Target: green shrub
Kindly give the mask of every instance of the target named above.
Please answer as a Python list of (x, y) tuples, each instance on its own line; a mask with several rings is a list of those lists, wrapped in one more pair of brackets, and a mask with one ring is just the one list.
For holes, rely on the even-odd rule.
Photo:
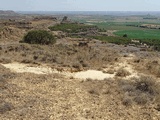
[(31, 44), (46, 44), (46, 45), (55, 43), (56, 41), (53, 35), (47, 31), (43, 30), (32, 30), (34, 31), (30, 31), (24, 36), (23, 41), (24, 42)]
[(128, 37), (128, 35), (126, 34), (124, 34), (123, 37)]

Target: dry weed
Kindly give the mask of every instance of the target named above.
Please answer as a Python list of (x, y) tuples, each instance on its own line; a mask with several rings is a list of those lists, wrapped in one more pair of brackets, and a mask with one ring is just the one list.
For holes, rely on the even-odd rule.
[(116, 76), (121, 77), (125, 77), (131, 75), (131, 73), (123, 68), (122, 68), (118, 69), (118, 70), (116, 74)]
[(137, 104), (142, 105), (144, 105), (148, 103), (153, 102), (157, 103), (158, 99), (159, 97), (160, 99), (160, 85), (156, 80), (149, 76), (142, 76), (139, 78), (133, 78), (133, 80), (131, 81), (125, 81), (123, 80), (119, 82), (119, 84), (121, 87), (122, 91), (123, 91), (125, 96), (123, 100), (122, 101), (123, 104), (126, 105), (128, 104), (128, 99), (130, 99)]

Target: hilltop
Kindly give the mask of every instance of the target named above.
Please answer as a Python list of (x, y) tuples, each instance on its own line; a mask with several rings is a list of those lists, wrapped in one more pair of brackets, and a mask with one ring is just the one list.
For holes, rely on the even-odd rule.
[(10, 15), (15, 16), (13, 15), (17, 15), (19, 14), (11, 10), (5, 10), (7, 11), (1, 10), (0, 11), (0, 16), (5, 15)]

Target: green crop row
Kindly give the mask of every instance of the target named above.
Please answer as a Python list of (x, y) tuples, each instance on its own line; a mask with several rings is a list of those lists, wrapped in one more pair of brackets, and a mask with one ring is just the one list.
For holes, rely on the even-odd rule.
[(121, 45), (126, 45), (132, 42), (131, 41), (129, 38), (120, 37), (112, 36), (90, 36), (90, 38), (92, 38), (106, 42), (113, 43)]
[(87, 30), (95, 28), (98, 29), (98, 27), (96, 26), (87, 25), (83, 24), (69, 23), (64, 23), (62, 24), (58, 24), (54, 26), (49, 27), (50, 30), (55, 31), (61, 31), (69, 33), (75, 33), (87, 31)]
[(160, 40), (160, 30), (152, 30), (148, 29), (150, 30), (121, 30), (114, 33), (115, 35), (122, 36), (125, 34), (127, 34), (129, 38), (134, 39), (142, 39), (140, 40), (145, 39), (155, 39)]

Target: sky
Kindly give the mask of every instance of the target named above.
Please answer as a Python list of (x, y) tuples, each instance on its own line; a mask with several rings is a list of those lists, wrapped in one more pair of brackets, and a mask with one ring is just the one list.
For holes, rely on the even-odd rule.
[(0, 0), (0, 10), (6, 10), (23, 11), (160, 11), (160, 1), (158, 0)]

